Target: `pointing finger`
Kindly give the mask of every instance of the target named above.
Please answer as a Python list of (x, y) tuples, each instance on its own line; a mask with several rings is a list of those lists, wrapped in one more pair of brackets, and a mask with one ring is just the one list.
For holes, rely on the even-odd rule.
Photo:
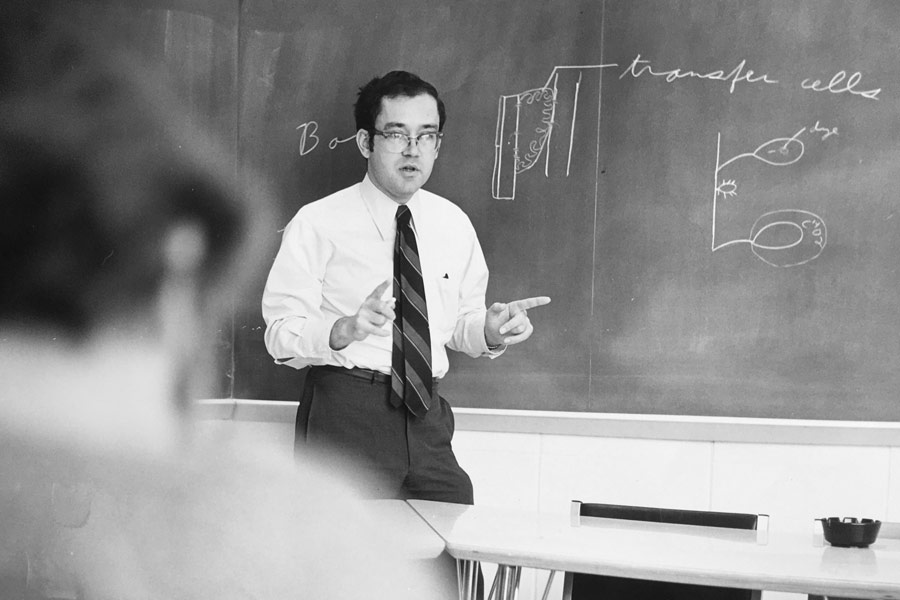
[(386, 280), (377, 287), (369, 294), (368, 299), (381, 300), (388, 287), (391, 283), (391, 280)]
[(509, 303), (509, 313), (512, 315), (533, 308), (548, 304), (552, 300), (546, 296), (540, 296), (525, 299), (517, 300)]

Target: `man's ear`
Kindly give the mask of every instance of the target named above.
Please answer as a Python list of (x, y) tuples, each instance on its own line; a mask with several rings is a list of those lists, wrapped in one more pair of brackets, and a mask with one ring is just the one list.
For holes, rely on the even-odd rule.
[(367, 159), (369, 158), (371, 152), (369, 144), (370, 144), (370, 137), (368, 132), (363, 129), (358, 129), (356, 136), (356, 140), (358, 148), (363, 157)]

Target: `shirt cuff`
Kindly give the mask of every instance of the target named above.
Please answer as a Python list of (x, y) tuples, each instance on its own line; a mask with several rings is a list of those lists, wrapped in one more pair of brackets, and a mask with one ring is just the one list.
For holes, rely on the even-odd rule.
[[(332, 356), (338, 352), (330, 348), (330, 339), (331, 331), (338, 317), (321, 320), (304, 319), (289, 323), (285, 326), (294, 336), (293, 348), (296, 359), (300, 364), (328, 364)], [(286, 363), (294, 366), (293, 361)]]
[(496, 346), (492, 346), (488, 345), (485, 338), (485, 350), (483, 355), (491, 358), (495, 358), (502, 355), (506, 350), (508, 346), (502, 343)]

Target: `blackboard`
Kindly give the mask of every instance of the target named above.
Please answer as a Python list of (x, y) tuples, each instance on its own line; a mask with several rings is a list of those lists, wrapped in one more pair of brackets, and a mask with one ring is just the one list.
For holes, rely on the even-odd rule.
[[(282, 226), (302, 205), (360, 180), (366, 166), (353, 144), (352, 106), (357, 88), (371, 77), (399, 67), (415, 72), (437, 85), (449, 109), (442, 152), (427, 188), (457, 202), (474, 221), (492, 272), (487, 301), (547, 294), (554, 302), (531, 313), (537, 333), (496, 361), (455, 356), (442, 390), (454, 406), (626, 413), (861, 420), (900, 420), (900, 245), (898, 205), (900, 175), (900, 5), (892, 0), (564, 0), (548, 4), (518, 0), (413, 2), (409, 0), (354, 2), (242, 0), (231, 16), (198, 3), (168, 4), (167, 18), (187, 13), (234, 37), (231, 50), (210, 46), (210, 56), (234, 57), (232, 131), (241, 160), (260, 168), (280, 194)], [(259, 273), (257, 290), (236, 300), (223, 389), (235, 398), (296, 400), (303, 373), (274, 365), (265, 351), (259, 304), (266, 273)], [(274, 258), (280, 235), (275, 229), (265, 243)], [(164, 60), (177, 66), (179, 55), (170, 43)]]

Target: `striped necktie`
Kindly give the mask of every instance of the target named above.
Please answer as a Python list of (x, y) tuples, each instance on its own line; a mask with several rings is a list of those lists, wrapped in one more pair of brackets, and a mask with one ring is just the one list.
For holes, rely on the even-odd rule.
[(412, 227), (412, 214), (407, 205), (399, 205), (396, 215), (397, 229), (394, 256), (393, 292), (397, 302), (395, 308), (396, 317), (393, 324), (392, 385), (391, 402), (396, 407), (404, 403), (415, 416), (422, 417), (427, 412), (432, 396), (433, 383), (431, 361), (430, 336), (424, 286), (415, 234)]

